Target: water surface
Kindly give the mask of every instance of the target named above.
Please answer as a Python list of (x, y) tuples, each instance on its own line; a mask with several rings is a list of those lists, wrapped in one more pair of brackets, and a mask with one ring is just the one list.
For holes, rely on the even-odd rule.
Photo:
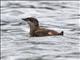
[[(80, 53), (79, 49), (80, 47), (79, 43), (80, 45), (79, 39), (80, 41), (80, 22), (79, 24), (80, 15), (79, 11), (80, 7), (80, 3), (77, 1), (1, 1), (1, 32), (1, 60), (79, 60), (80, 58)], [(22, 22), (22, 18), (28, 17), (30, 16), (35, 17), (39, 20), (40, 24), (40, 26), (44, 27), (44, 28), (57, 30), (59, 32), (64, 31), (64, 36), (54, 36), (38, 37), (29, 37), (29, 27), (27, 23), (23, 21)]]

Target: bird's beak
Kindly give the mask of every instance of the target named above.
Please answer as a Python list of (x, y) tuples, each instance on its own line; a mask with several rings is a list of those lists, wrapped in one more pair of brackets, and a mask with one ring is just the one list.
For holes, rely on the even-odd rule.
[(22, 20), (25, 20), (25, 18), (22, 18)]
[(22, 18), (22, 20), (27, 21), (25, 18)]

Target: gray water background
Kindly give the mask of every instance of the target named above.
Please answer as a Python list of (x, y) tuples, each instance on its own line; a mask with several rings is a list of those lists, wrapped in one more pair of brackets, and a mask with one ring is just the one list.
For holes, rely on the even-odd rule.
[[(79, 14), (80, 6), (80, 2), (76, 1), (1, 1), (1, 32), (1, 60), (80, 60), (80, 36), (80, 12)], [(27, 23), (23, 21), (22, 22), (22, 18), (29, 17), (29, 16), (36, 17), (39, 21), (41, 26), (45, 28), (55, 30), (59, 32), (64, 31), (64, 36), (53, 36), (37, 37), (29, 37), (29, 27)]]

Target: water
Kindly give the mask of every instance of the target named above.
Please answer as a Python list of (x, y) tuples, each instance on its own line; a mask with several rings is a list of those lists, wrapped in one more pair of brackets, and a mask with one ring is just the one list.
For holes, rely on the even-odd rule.
[[(79, 21), (80, 17), (79, 9), (80, 7), (80, 3), (77, 1), (1, 1), (1, 32), (1, 60), (79, 60), (80, 58), (80, 50), (79, 52), (80, 45), (80, 41), (79, 43), (80, 37), (80, 25)], [(35, 17), (39, 20), (40, 24), (40, 26), (50, 29), (53, 29), (58, 31), (59, 32), (64, 31), (64, 36), (53, 36), (37, 37), (29, 37), (29, 27), (27, 23), (23, 21), (22, 22), (22, 18), (28, 17), (30, 16)]]

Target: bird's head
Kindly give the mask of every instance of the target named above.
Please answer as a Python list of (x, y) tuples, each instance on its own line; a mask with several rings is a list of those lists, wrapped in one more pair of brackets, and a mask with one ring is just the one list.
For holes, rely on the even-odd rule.
[(25, 21), (28, 22), (29, 25), (39, 26), (39, 23), (37, 19), (33, 17), (29, 17), (27, 18), (26, 18), (21, 19)]

